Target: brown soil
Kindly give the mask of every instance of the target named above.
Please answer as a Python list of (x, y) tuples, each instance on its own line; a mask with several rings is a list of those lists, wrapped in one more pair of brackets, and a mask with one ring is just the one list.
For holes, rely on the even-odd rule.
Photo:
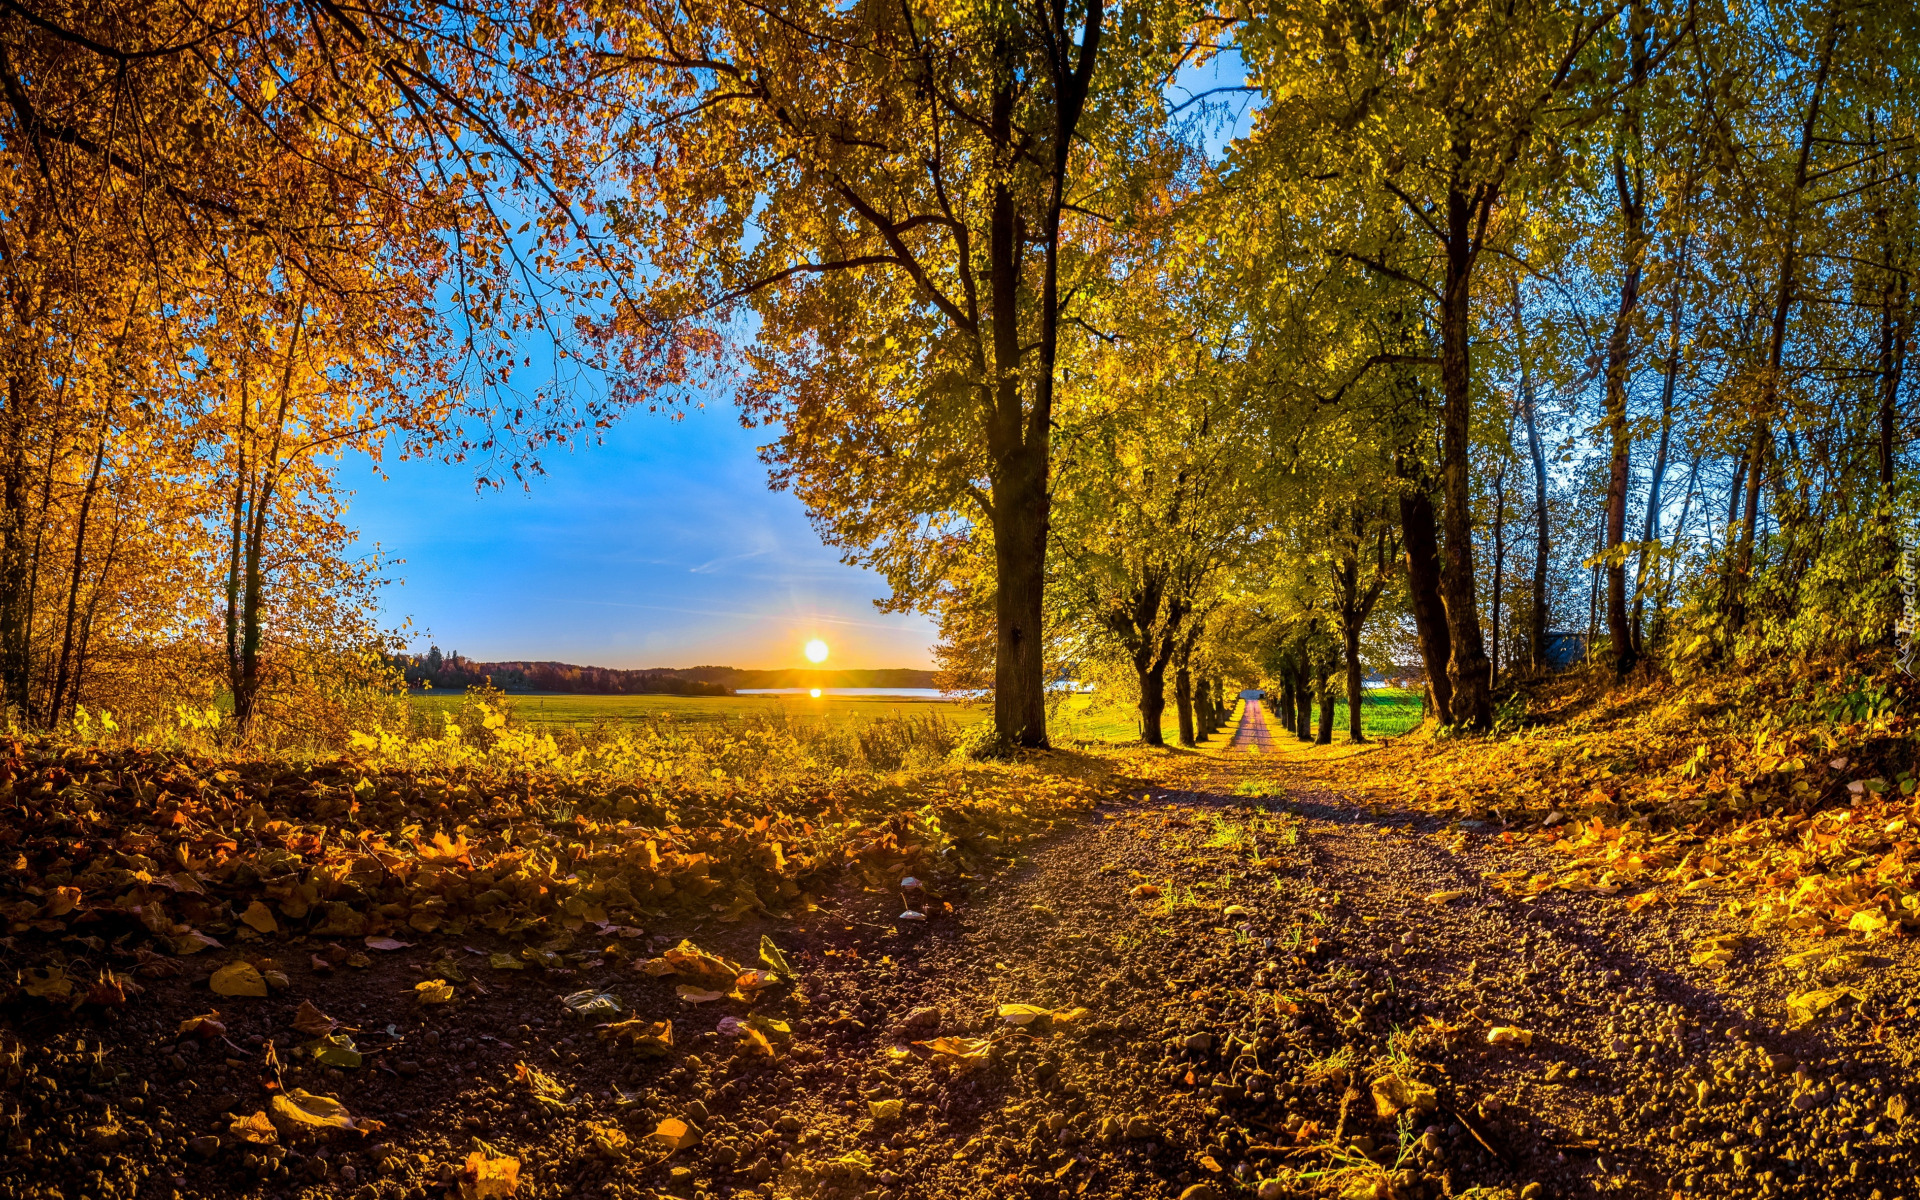
[[(848, 889), (802, 925), (665, 923), (636, 940), (557, 947), (553, 968), (491, 969), (491, 939), (433, 939), (387, 954), (313, 940), (274, 943), (290, 986), (264, 999), (214, 997), (203, 977), (156, 978), (120, 1012), (16, 1002), (2, 1015), (15, 1048), (0, 1060), (0, 1194), (40, 1200), (122, 1196), (439, 1197), (475, 1149), (522, 1160), (518, 1196), (934, 1198), (1252, 1196), (1266, 1179), (1270, 1195), (1917, 1197), (1913, 1010), (1916, 958), (1903, 946), (1857, 965), (1845, 1018), (1790, 1030), (1783, 999), (1811, 985), (1773, 943), (1739, 944), (1730, 965), (1691, 962), (1700, 938), (1742, 932), (1704, 900), (1630, 913), (1617, 898), (1559, 893), (1519, 902), (1484, 887), (1481, 873), (1530, 865), (1492, 826), (1464, 828), (1264, 783), (1261, 759), (1190, 757), (1181, 790), (1135, 788), (991, 880), (936, 880), (926, 922), (898, 920), (903, 898)], [(801, 977), (752, 1008), (790, 1023), (794, 1040), (773, 1060), (717, 1025), (750, 1010), (735, 999), (692, 1005), (629, 963), (684, 938), (751, 964), (764, 933), (788, 954)], [(263, 1146), (236, 1140), (232, 1123), (267, 1106), (266, 1043), (274, 1042), (283, 1086), (331, 1095), (384, 1130)], [(674, 1051), (651, 1060), (603, 1041), (560, 998), (588, 988), (618, 995), (628, 1016), (674, 1020)], [(346, 1071), (291, 1057), (309, 1038), (289, 1025), (304, 1000), (349, 1026), (366, 1062)], [(472, 981), (451, 1006), (420, 1007), (413, 985), (448, 975), (447, 958)], [(945, 1036), (993, 1039), (983, 1061), (960, 1065), (915, 1044)], [(700, 1142), (672, 1154), (645, 1135), (670, 1116), (698, 1127)], [(1014, 1029), (998, 1015), (1008, 1002), (1087, 1013)], [(211, 1042), (177, 1032), (182, 1019), (218, 1007), (227, 1032)], [(556, 1080), (565, 1093), (545, 1103), (515, 1073), (520, 1062)], [(313, 956), (368, 952), (372, 965), (316, 970)], [(1409, 1085), (1394, 1116), (1391, 1074)], [(1503, 1026), (1530, 1040), (1489, 1043)]]

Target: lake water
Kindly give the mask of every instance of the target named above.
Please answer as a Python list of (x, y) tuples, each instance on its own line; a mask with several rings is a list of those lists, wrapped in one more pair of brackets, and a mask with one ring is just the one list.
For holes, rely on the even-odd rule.
[[(887, 697), (907, 699), (937, 700), (945, 698), (945, 694), (938, 689), (877, 687), (873, 688), (823, 688), (819, 690), (823, 696), (862, 697)], [(744, 689), (736, 690), (737, 695), (808, 695), (812, 689), (794, 688)]]

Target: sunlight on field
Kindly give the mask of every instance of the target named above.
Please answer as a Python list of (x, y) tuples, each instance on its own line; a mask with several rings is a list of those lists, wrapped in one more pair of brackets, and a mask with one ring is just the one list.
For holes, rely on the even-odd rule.
[[(532, 725), (585, 728), (598, 724), (615, 725), (661, 720), (690, 723), (714, 723), (737, 721), (756, 715), (783, 715), (793, 718), (845, 719), (898, 715), (923, 716), (935, 714), (959, 727), (969, 726), (991, 715), (990, 707), (930, 698), (775, 695), (699, 697), (650, 695), (517, 694), (507, 697), (513, 714)], [(458, 709), (464, 698), (458, 693), (413, 695), (410, 700), (419, 709), (432, 712)]]

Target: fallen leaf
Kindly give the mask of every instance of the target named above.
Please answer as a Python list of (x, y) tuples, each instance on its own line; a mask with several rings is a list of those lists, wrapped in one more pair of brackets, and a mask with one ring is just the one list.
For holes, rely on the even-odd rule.
[(637, 1053), (645, 1057), (663, 1057), (670, 1053), (673, 1045), (673, 1029), (671, 1021), (650, 1022), (636, 1018), (601, 1026), (598, 1032), (601, 1038), (619, 1043), (626, 1043)]
[(1133, 899), (1145, 899), (1159, 897), (1162, 893), (1161, 888), (1156, 885), (1148, 884), (1140, 884), (1131, 889), (1128, 894)]
[(384, 1127), (380, 1122), (352, 1116), (343, 1104), (333, 1098), (310, 1093), (303, 1089), (295, 1088), (288, 1092), (273, 1094), (270, 1103), (270, 1114), (285, 1125), (307, 1129), (331, 1129), (357, 1131), (363, 1134), (375, 1132)]
[(222, 1036), (226, 1033), (226, 1026), (220, 1019), (219, 1010), (213, 1010), (208, 1013), (187, 1018), (180, 1023), (176, 1034), (183, 1035), (191, 1033), (208, 1040)]
[(1245, 906), (1234, 904), (1226, 907), (1223, 911), (1223, 916), (1228, 917), (1241, 917), (1249, 915), (1249, 911)]
[(270, 934), (278, 932), (279, 926), (271, 910), (261, 901), (255, 899), (239, 917), (243, 923), (263, 934)]
[(1051, 1010), (1040, 1006), (1025, 1004), (1001, 1004), (998, 1010), (998, 1015), (1006, 1024), (1014, 1026), (1025, 1026), (1039, 1019), (1051, 1017)]
[(317, 1040), (306, 1047), (308, 1055), (324, 1065), (348, 1069), (361, 1067), (363, 1057), (348, 1035), (342, 1032)]
[(682, 984), (676, 987), (677, 994), (683, 1002), (698, 1004), (720, 999), (726, 994), (724, 992), (703, 989), (690, 985)]
[(432, 979), (416, 984), (414, 989), (419, 1003), (430, 1005), (446, 1004), (454, 998), (455, 988), (443, 979)]
[(229, 1134), (239, 1142), (254, 1144), (270, 1144), (278, 1141), (278, 1133), (265, 1111), (260, 1111), (248, 1117), (236, 1119), (229, 1127)]
[(611, 1123), (586, 1123), (582, 1131), (587, 1140), (589, 1147), (598, 1158), (616, 1160), (624, 1157), (628, 1148), (628, 1137), (624, 1130)]
[(590, 1019), (610, 1018), (619, 1014), (623, 1010), (619, 998), (610, 993), (593, 991), (589, 989), (564, 996), (562, 1002), (565, 1007), (576, 1015)]
[(767, 968), (783, 978), (789, 980), (797, 978), (798, 973), (791, 967), (787, 958), (768, 935), (763, 934), (760, 942), (759, 951), (760, 960)]
[(747, 1027), (760, 1033), (771, 1042), (784, 1045), (792, 1041), (792, 1031), (790, 1025), (785, 1021), (763, 1014), (750, 1014), (746, 1020)]
[(869, 1100), (870, 1115), (875, 1122), (890, 1122), (899, 1119), (903, 1114), (904, 1102), (900, 1099), (887, 1099), (883, 1100)]
[(73, 992), (73, 983), (62, 967), (56, 966), (43, 970), (29, 967), (19, 975), (19, 983), (28, 995), (54, 1002), (70, 1000)]
[(380, 936), (369, 936), (364, 939), (364, 944), (371, 949), (387, 952), (399, 951), (410, 947), (412, 943), (401, 941), (390, 937)]
[(1533, 1032), (1510, 1026), (1500, 1026), (1490, 1029), (1487, 1035), (1487, 1043), (1497, 1045), (1518, 1045), (1524, 1047), (1530, 1046), (1534, 1036)]
[(300, 1032), (317, 1037), (323, 1037), (331, 1033), (337, 1023), (322, 1012), (309, 1000), (303, 1000), (292, 1020), (293, 1027)]
[(218, 948), (222, 946), (218, 940), (196, 930), (190, 930), (172, 940), (172, 947), (175, 953), (182, 956), (194, 954), (209, 948)]
[(1854, 914), (1848, 924), (1848, 929), (1853, 932), (1869, 935), (1881, 932), (1889, 927), (1889, 917), (1880, 909), (1865, 909)]
[(67, 886), (57, 886), (51, 889), (45, 904), (42, 915), (49, 918), (65, 916), (75, 910), (81, 900), (81, 892), (79, 888)]
[(516, 1064), (515, 1082), (528, 1090), (533, 1100), (545, 1107), (560, 1109), (567, 1107), (565, 1100), (567, 1088), (555, 1079), (521, 1061)]
[(660, 1121), (650, 1136), (665, 1147), (670, 1152), (676, 1152), (698, 1143), (701, 1137), (701, 1132), (698, 1127), (678, 1118), (667, 1118)]
[(269, 994), (266, 981), (253, 965), (243, 960), (238, 960), (213, 972), (209, 980), (212, 991), (218, 995), (241, 997), (265, 997)]
[(666, 951), (663, 957), (677, 975), (731, 987), (744, 969), (738, 964), (700, 949), (689, 940), (683, 939), (678, 945)]
[(504, 952), (494, 952), (489, 955), (488, 962), (491, 968), (497, 970), (512, 970), (517, 971), (524, 970), (526, 964), (521, 960)]
[(765, 970), (751, 969), (743, 972), (736, 981), (735, 989), (746, 994), (779, 984), (783, 980), (777, 973)]
[(1427, 902), (1435, 904), (1444, 904), (1470, 896), (1471, 892), (1467, 890), (1442, 890), (1432, 892), (1426, 896)]
[(512, 1157), (495, 1157), (481, 1151), (474, 1151), (469, 1156), (461, 1171), (457, 1173), (458, 1190), (462, 1200), (505, 1200), (513, 1195), (518, 1183), (520, 1160)]
[(937, 1056), (968, 1064), (984, 1060), (990, 1053), (993, 1044), (988, 1040), (949, 1036), (932, 1040), (913, 1043), (930, 1049)]
[(1789, 995), (1786, 1001), (1788, 1015), (1796, 1025), (1808, 1024), (1818, 1019), (1830, 1009), (1849, 998), (1860, 999), (1859, 993), (1847, 986), (1819, 989), (1812, 989), (1801, 993)]

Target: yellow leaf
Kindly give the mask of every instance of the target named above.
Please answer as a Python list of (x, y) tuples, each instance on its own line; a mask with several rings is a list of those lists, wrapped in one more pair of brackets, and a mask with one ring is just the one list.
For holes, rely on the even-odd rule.
[(1040, 1006), (1025, 1004), (1003, 1004), (999, 1007), (998, 1014), (1005, 1023), (1016, 1026), (1025, 1026), (1039, 1019), (1051, 1016), (1051, 1010)]
[(899, 1099), (888, 1099), (884, 1100), (869, 1100), (869, 1107), (870, 1113), (874, 1122), (887, 1122), (898, 1120), (903, 1112), (904, 1102)]
[(671, 1021), (648, 1022), (637, 1018), (601, 1026), (598, 1035), (605, 1040), (629, 1043), (636, 1052), (646, 1057), (663, 1057), (671, 1051), (673, 1044), (673, 1029)]
[(1129, 891), (1129, 896), (1136, 899), (1146, 899), (1160, 896), (1162, 892), (1158, 886), (1150, 884), (1139, 884)]
[(255, 899), (240, 916), (240, 920), (260, 933), (269, 934), (278, 932), (278, 924), (270, 909), (261, 901)]
[(1490, 1029), (1487, 1036), (1488, 1043), (1496, 1045), (1518, 1045), (1523, 1047), (1530, 1046), (1533, 1039), (1533, 1032), (1509, 1026), (1503, 1026)]
[(702, 950), (688, 940), (684, 940), (664, 953), (664, 959), (673, 968), (673, 973), (698, 980), (705, 980), (715, 985), (724, 984), (732, 986), (744, 970), (740, 965)]
[(512, 1196), (517, 1187), (520, 1161), (512, 1157), (493, 1157), (483, 1151), (475, 1151), (469, 1155), (463, 1168), (458, 1174), (458, 1188), (462, 1200), (504, 1200)]
[(668, 1118), (660, 1121), (651, 1135), (653, 1139), (663, 1145), (671, 1152), (676, 1152), (694, 1145), (700, 1140), (701, 1132), (698, 1127), (676, 1118)]
[(1884, 931), (1888, 926), (1889, 922), (1885, 913), (1877, 909), (1868, 909), (1855, 913), (1849, 922), (1848, 927), (1850, 931), (1868, 935)]
[(415, 984), (415, 990), (418, 1001), (423, 1004), (434, 1005), (447, 1003), (451, 1001), (454, 995), (454, 987), (443, 979), (434, 979)]
[(255, 1144), (270, 1144), (278, 1140), (278, 1134), (266, 1113), (262, 1111), (247, 1117), (236, 1119), (229, 1127), (229, 1133), (238, 1141)]
[(302, 1089), (296, 1088), (284, 1094), (274, 1094), (271, 1099), (271, 1115), (287, 1125), (307, 1129), (334, 1129), (370, 1133), (383, 1127), (380, 1122), (354, 1118), (338, 1100), (310, 1093)]
[(723, 992), (702, 989), (691, 985), (682, 984), (677, 986), (676, 991), (682, 1001), (688, 1003), (704, 1003), (722, 998)]
[(268, 986), (260, 972), (251, 964), (241, 959), (215, 971), (210, 978), (210, 987), (217, 995), (230, 996), (263, 997), (268, 996)]
[(1443, 904), (1469, 896), (1472, 892), (1465, 890), (1444, 890), (1433, 892), (1427, 895), (1426, 900), (1430, 903)]
[(1050, 1014), (1053, 1022), (1056, 1026), (1075, 1023), (1085, 1018), (1090, 1011), (1084, 1007), (1075, 1007), (1067, 1010), (1055, 1010)]
[(42, 915), (48, 917), (57, 917), (66, 915), (75, 909), (81, 898), (81, 889), (68, 886), (61, 886), (52, 888)]
[(991, 1043), (985, 1039), (975, 1039), (949, 1036), (933, 1040), (913, 1043), (930, 1049), (938, 1056), (955, 1060), (961, 1063), (970, 1063), (984, 1060), (991, 1052)]

